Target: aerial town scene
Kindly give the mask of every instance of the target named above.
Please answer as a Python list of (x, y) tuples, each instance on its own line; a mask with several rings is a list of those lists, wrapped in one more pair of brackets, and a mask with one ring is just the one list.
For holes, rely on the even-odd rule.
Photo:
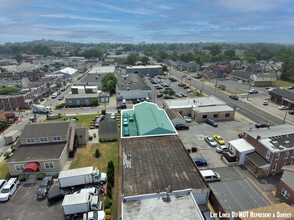
[(239, 220), (270, 219), (287, 220), (294, 218), (294, 2), (289, 0), (221, 0), (207, 1), (193, 0), (150, 0), (146, 1), (130, 0), (121, 1), (115, 0), (60, 0), (44, 1), (38, 0), (0, 1), (0, 220), (7, 220), (175, 220)]

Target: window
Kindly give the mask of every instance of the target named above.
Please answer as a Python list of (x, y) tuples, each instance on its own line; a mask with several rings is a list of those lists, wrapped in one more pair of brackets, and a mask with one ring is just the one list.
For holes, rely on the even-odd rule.
[(68, 100), (68, 104), (71, 105), (72, 105), (72, 100)]
[(276, 162), (273, 166), (272, 171), (275, 171), (277, 166)]
[(291, 155), (291, 158), (294, 158), (294, 150)]
[(29, 138), (27, 139), (26, 140), (27, 144), (34, 143), (35, 143), (35, 139), (33, 138)]
[(16, 171), (17, 171), (21, 172), (24, 168), (24, 165), (22, 164), (15, 164), (14, 166)]
[(80, 105), (80, 100), (76, 100), (76, 105)]
[(218, 114), (214, 114), (214, 118), (218, 118)]
[(279, 159), (280, 153), (277, 153), (275, 157), (275, 160), (278, 160)]
[(288, 191), (283, 188), (281, 192), (281, 193), (287, 200), (289, 198), (290, 194)]
[(48, 138), (46, 137), (43, 137), (39, 138), (39, 139), (41, 143), (45, 143), (48, 142)]
[(286, 164), (286, 162), (283, 162), (282, 165), (283, 168)]
[(289, 151), (287, 151), (285, 155), (284, 159), (288, 159), (289, 153)]
[[(268, 149), (266, 156), (267, 159), (271, 158), (270, 157), (271, 153)], [(247, 135), (246, 133), (245, 137)]]
[(52, 162), (45, 162), (44, 165), (45, 169), (54, 169), (54, 163)]
[(55, 136), (57, 137), (53, 137), (53, 142), (60, 142), (61, 141), (61, 137), (59, 136)]
[(230, 113), (226, 113), (225, 116), (226, 117), (230, 117)]
[(289, 165), (292, 165), (293, 163), (293, 161), (291, 161), (290, 160)]
[(207, 115), (203, 115), (202, 117), (203, 119), (207, 118)]

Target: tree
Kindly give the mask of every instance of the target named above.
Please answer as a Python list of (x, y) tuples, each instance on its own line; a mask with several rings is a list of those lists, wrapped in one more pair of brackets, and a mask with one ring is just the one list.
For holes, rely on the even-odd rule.
[(132, 54), (130, 55), (128, 55), (126, 60), (125, 64), (130, 65), (135, 65), (138, 59), (136, 55)]
[(104, 76), (103, 77), (101, 81), (102, 85), (103, 88), (106, 89), (111, 92), (114, 91), (115, 87), (117, 83), (117, 78), (113, 75), (115, 74), (109, 73)]
[(117, 50), (115, 54), (117, 55), (121, 55), (122, 53), (122, 51), (121, 50)]
[(236, 54), (235, 50), (231, 49), (227, 49), (229, 50), (224, 51), (224, 55), (227, 56), (231, 61), (236, 55)]
[(7, 69), (0, 67), (0, 72), (8, 72)]
[(158, 62), (161, 62), (169, 57), (167, 53), (164, 51), (160, 50), (156, 55), (155, 57)]
[(287, 61), (283, 64), (282, 69), (282, 73), (280, 77), (283, 80), (294, 82), (294, 55), (290, 56), (292, 57), (289, 57)]
[(143, 58), (142, 56), (142, 64), (145, 65), (149, 64), (150, 60), (149, 57), (144, 56)]
[(48, 65), (44, 65), (44, 67), (40, 69), (43, 71), (46, 72), (50, 71), (49, 70), (49, 66)]
[(174, 52), (170, 55), (170, 59), (174, 60), (172, 61), (176, 61), (180, 58), (179, 57), (176, 51), (172, 51)]
[(175, 91), (171, 89), (165, 89), (163, 92), (163, 94), (173, 96), (171, 95), (175, 95)]
[(100, 157), (100, 152), (98, 148), (95, 150), (95, 157), (98, 158)]
[(0, 88), (0, 95), (11, 95), (11, 94), (16, 92), (20, 90), (21, 89), (15, 86), (10, 86), (12, 87)]
[(220, 54), (222, 51), (222, 47), (219, 45), (215, 44), (208, 47), (208, 51), (209, 49), (212, 57), (212, 61), (215, 61), (216, 56)]
[(168, 69), (166, 65), (162, 64), (161, 64), (163, 72), (166, 72)]
[(22, 59), (22, 55), (18, 53), (14, 55), (16, 56), (12, 57), (17, 60), (18, 63), (21, 63)]

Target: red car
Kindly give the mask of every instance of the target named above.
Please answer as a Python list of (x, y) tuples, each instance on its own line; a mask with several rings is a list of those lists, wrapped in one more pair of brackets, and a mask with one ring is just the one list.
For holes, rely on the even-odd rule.
[(294, 86), (291, 86), (287, 88), (289, 90), (294, 89)]
[(190, 87), (187, 85), (182, 88), (187, 89)]
[(159, 98), (163, 96), (162, 92), (161, 94), (160, 92), (158, 95), (157, 93), (157, 98)]
[(238, 136), (239, 138), (243, 138), (244, 137), (244, 133), (239, 133)]

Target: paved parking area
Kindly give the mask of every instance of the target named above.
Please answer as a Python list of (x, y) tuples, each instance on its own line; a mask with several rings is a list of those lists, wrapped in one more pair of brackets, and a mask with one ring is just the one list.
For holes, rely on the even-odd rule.
[[(39, 185), (39, 182), (35, 184), (21, 184), (13, 196), (10, 200), (6, 202), (0, 203), (0, 207), (1, 219), (9, 219), (26, 220), (31, 219), (31, 220), (35, 219), (50, 220), (54, 219), (58, 220), (64, 219), (63, 210), (61, 206), (62, 201), (56, 204), (52, 205), (47, 205), (47, 199), (39, 200), (36, 199), (36, 192)], [(50, 190), (50, 191), (54, 190), (58, 188), (58, 184), (56, 180)]]

